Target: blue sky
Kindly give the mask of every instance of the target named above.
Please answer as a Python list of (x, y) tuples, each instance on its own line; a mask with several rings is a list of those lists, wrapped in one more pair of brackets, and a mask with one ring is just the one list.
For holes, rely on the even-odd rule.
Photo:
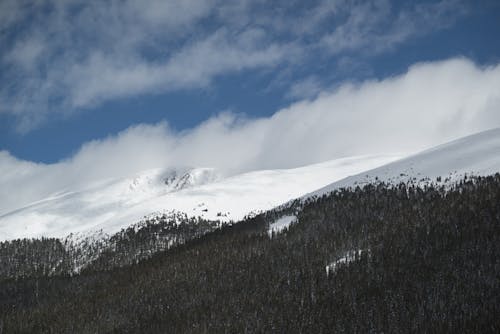
[[(168, 136), (173, 144), (161, 145), (157, 154), (171, 154), (176, 157), (218, 150), (230, 152), (237, 149), (214, 144), (200, 151), (184, 143), (204, 133), (203, 141), (225, 142), (208, 130), (236, 133), (243, 128), (248, 141), (259, 142), (262, 147), (274, 143), (285, 152), (294, 148), (283, 143), (256, 138), (248, 128), (260, 129), (258, 124), (284, 119), (280, 115), (302, 110), (294, 124), (304, 121), (310, 127), (304, 132), (298, 131), (293, 140), (303, 142), (310, 132), (315, 132), (315, 123), (309, 120), (309, 108), (321, 105), (340, 128), (331, 127), (332, 137), (325, 140), (346, 142), (350, 137), (342, 133), (342, 124), (346, 124), (355, 144), (351, 151), (341, 147), (314, 149), (302, 159), (285, 157), (273, 160), (276, 155), (261, 149), (248, 149), (256, 158), (251, 168), (289, 167), (352, 154), (380, 153), (384, 151), (409, 151), (500, 123), (499, 110), (493, 112), (491, 101), (497, 101), (500, 86), (495, 88), (491, 82), (500, 60), (500, 6), (497, 1), (391, 1), (385, 0), (363, 1), (266, 1), (254, 0), (226, 1), (77, 1), (36, 1), (4, 0), (0, 3), (0, 151), (17, 161), (30, 161), (49, 164), (77, 158), (99, 143), (118, 142), (123, 138), (155, 138)], [(449, 118), (475, 104), (457, 105), (443, 104), (442, 126), (431, 131), (428, 123), (422, 124), (408, 140), (408, 145), (390, 146), (388, 142), (403, 140), (401, 136), (373, 147), (358, 141), (357, 125), (341, 105), (343, 91), (356, 86), (350, 97), (357, 100), (374, 82), (386, 87), (392, 78), (419, 78), (429, 70), (417, 66), (421, 63), (436, 67), (435, 73), (474, 73), (476, 86), (492, 91), (482, 99), (486, 102), (469, 113), (479, 114), (477, 122), (464, 116), (464, 125), (458, 126)], [(380, 111), (381, 119), (390, 124), (395, 118)], [(284, 120), (277, 131), (287, 132), (287, 124)], [(180, 153), (170, 147), (177, 144), (186, 150)], [(179, 159), (184, 163), (198, 163), (187, 158)], [(213, 161), (200, 159), (203, 164)], [(134, 156), (124, 151), (124, 156)]]

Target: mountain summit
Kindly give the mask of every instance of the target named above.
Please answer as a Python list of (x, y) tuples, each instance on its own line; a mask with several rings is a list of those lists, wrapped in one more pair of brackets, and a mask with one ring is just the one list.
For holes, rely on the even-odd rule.
[(452, 182), (466, 175), (487, 175), (500, 170), (500, 129), (494, 129), (459, 139), (399, 160), (397, 156), (364, 156), (339, 159), (294, 169), (256, 171), (228, 177), (211, 168), (202, 168), (169, 170), (159, 169), (148, 170), (130, 177), (103, 181), (90, 185), (85, 190), (67, 191), (59, 195), (44, 199), (0, 216), (0, 240), (35, 237), (64, 237), (72, 233), (99, 231), (111, 234), (153, 215), (176, 212), (182, 213), (187, 216), (228, 222), (240, 220), (249, 215), (268, 210), (297, 198), (324, 194), (339, 188), (356, 186), (379, 181), (394, 183), (413, 181), (418, 182)]

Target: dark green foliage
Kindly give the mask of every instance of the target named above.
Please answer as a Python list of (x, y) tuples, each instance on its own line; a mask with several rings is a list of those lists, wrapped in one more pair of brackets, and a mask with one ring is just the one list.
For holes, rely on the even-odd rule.
[[(342, 190), (307, 203), (299, 213), (299, 221), (286, 232), (269, 238), (264, 228), (267, 222), (276, 212), (263, 215), (215, 231), (133, 265), (103, 271), (101, 265), (92, 266), (84, 273), (71, 277), (60, 276), (0, 281), (0, 321), (5, 332), (101, 333), (360, 333), (375, 332), (500, 333), (500, 174), (491, 177), (466, 180), (450, 191), (430, 186), (423, 189), (404, 184), (394, 187), (371, 185), (353, 190)], [(351, 262), (337, 265), (327, 276), (325, 267), (353, 251), (362, 250)]]
[(110, 237), (95, 238), (91, 236), (75, 242), (72, 238), (61, 240), (55, 238), (27, 239), (0, 242), (0, 283), (3, 279), (14, 278), (33, 278), (42, 276), (69, 275), (91, 268), (95, 270), (107, 270), (117, 267), (133, 264), (150, 257), (156, 253), (184, 243), (220, 228), (223, 224), (218, 221), (209, 221), (198, 218), (189, 218), (184, 214), (177, 213), (169, 215), (160, 215), (149, 219), (122, 230)]
[(27, 239), (7, 241), (0, 243), (0, 282), (2, 278), (17, 278), (29, 276), (50, 276), (65, 273), (69, 271), (68, 255), (64, 247), (58, 239), (52, 238), (43, 238), (41, 239)]
[(112, 268), (136, 263), (141, 260), (149, 258), (156, 253), (179, 245), (213, 231), (221, 226), (220, 221), (209, 221), (198, 218), (190, 218), (180, 214), (174, 217), (168, 216), (159, 216), (154, 220), (146, 220), (144, 223), (127, 228), (112, 236), (106, 243), (105, 247), (99, 251), (94, 261), (87, 265), (86, 270), (108, 270)]

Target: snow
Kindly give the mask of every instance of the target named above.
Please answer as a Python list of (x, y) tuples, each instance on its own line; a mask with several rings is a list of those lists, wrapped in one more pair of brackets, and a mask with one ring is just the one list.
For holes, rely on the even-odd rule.
[(326, 275), (328, 276), (336, 271), (337, 267), (344, 264), (348, 264), (354, 261), (358, 258), (365, 252), (367, 252), (367, 251), (360, 250), (354, 251), (350, 251), (346, 253), (340, 258), (336, 260), (325, 266)]
[(85, 189), (66, 190), (0, 216), (0, 241), (19, 238), (46, 237), (64, 237), (72, 233), (90, 234), (94, 231), (100, 231), (104, 234), (111, 234), (140, 221), (147, 215), (169, 212), (183, 212), (189, 217), (202, 217), (206, 219), (226, 221), (237, 221), (251, 214), (271, 209), (297, 198), (307, 198), (324, 194), (339, 188), (366, 184), (377, 180), (394, 183), (425, 179), (434, 181), (438, 177), (449, 178), (451, 182), (462, 178), (464, 174), (485, 175), (500, 172), (500, 129), (494, 129), (454, 141), (399, 160), (397, 156), (386, 155), (345, 158), (293, 169), (255, 171), (226, 178), (216, 170), (209, 168), (178, 170), (165, 170), (160, 168), (143, 172), (126, 178), (103, 180), (90, 185)]
[(287, 215), (278, 219), (269, 225), (268, 233), (271, 238), (274, 234), (282, 232), (283, 230), (288, 228), (290, 224), (297, 221), (297, 217), (293, 215)]
[(201, 217), (212, 220), (237, 221), (248, 215), (273, 208), (328, 184), (354, 174), (394, 161), (398, 157), (389, 155), (344, 158), (293, 169), (255, 171), (226, 178), (216, 170), (209, 168), (199, 168), (188, 170), (164, 170), (160, 168), (145, 171), (127, 178), (104, 180), (91, 184), (87, 188), (61, 192), (0, 216), (0, 241), (19, 238), (54, 237), (63, 238), (71, 233), (75, 234), (92, 235), (95, 230), (109, 235), (138, 222), (146, 216), (166, 212), (184, 212), (190, 217)]
[(436, 182), (437, 177), (442, 177), (442, 181), (446, 180), (449, 185), (461, 179), (466, 175), (489, 175), (500, 172), (500, 129), (494, 129), (465, 137), (427, 150), (422, 152), (377, 168), (345, 178), (306, 195), (302, 198), (309, 198), (313, 196), (320, 196), (340, 188), (360, 186), (371, 182), (378, 181), (395, 184), (402, 182), (414, 181), (420, 183)]

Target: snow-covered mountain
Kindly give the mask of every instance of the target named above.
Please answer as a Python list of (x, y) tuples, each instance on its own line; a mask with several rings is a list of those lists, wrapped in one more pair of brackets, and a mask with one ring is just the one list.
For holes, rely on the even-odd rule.
[(378, 181), (389, 183), (412, 182), (424, 184), (431, 182), (440, 183), (445, 182), (451, 184), (455, 181), (461, 179), (466, 175), (484, 176), (500, 172), (500, 128), (487, 131), (468, 136), (424, 151), (371, 170), (367, 171), (342, 179), (302, 197), (307, 198), (312, 196), (325, 194), (339, 188), (356, 186)]
[(377, 181), (396, 183), (409, 181), (428, 182), (435, 181), (448, 182), (463, 178), (463, 174), (484, 175), (500, 172), (500, 129), (494, 129), (454, 141), (399, 160), (397, 156), (367, 156), (346, 158), (293, 169), (257, 171), (224, 178), (217, 170), (205, 168), (169, 170), (159, 169), (149, 170), (130, 177), (101, 181), (90, 185), (84, 190), (62, 192), (0, 216), (0, 240), (37, 237), (64, 237), (70, 234), (112, 234), (150, 217), (181, 212), (189, 217), (199, 217), (210, 220), (237, 221), (250, 214), (271, 209), (297, 198), (308, 198), (326, 193), (339, 188), (360, 185)]
[(140, 221), (146, 216), (157, 216), (162, 213), (183, 212), (189, 216), (222, 221), (237, 221), (250, 214), (270, 209), (340, 179), (384, 164), (396, 160), (396, 156), (383, 155), (346, 158), (294, 169), (256, 171), (226, 178), (216, 170), (209, 168), (204, 168), (169, 170), (158, 169), (148, 170), (132, 177), (100, 181), (90, 185), (82, 190), (62, 192), (0, 216), (0, 240), (37, 237), (64, 237), (72, 233), (90, 233), (94, 232), (111, 234)]

